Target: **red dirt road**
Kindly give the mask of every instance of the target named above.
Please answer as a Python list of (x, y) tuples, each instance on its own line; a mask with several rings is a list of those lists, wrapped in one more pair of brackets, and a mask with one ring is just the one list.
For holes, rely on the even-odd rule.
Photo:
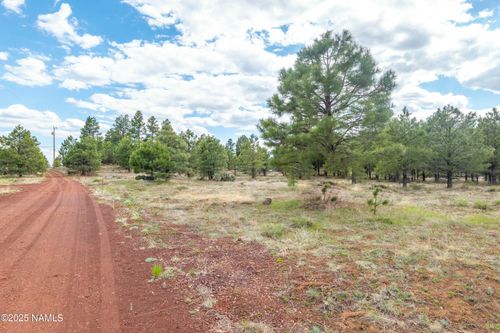
[[(0, 198), (0, 316), (0, 332), (120, 332), (118, 299), (115, 289), (112, 254), (108, 232), (100, 209), (93, 199), (80, 184), (57, 173), (49, 173), (44, 183), (27, 187), (24, 191)], [(42, 318), (38, 315), (49, 315)]]

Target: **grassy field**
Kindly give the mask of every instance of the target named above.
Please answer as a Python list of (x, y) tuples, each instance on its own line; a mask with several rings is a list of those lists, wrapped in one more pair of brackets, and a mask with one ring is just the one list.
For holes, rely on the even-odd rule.
[[(405, 191), (398, 184), (368, 182), (352, 185), (346, 180), (316, 178), (299, 182), (295, 188), (288, 187), (286, 179), (277, 174), (252, 180), (243, 174), (234, 182), (212, 182), (177, 177), (165, 182), (136, 181), (133, 175), (107, 167), (98, 176), (79, 179), (103, 201), (115, 207), (119, 213), (117, 220), (125, 230), (141, 234), (145, 248), (165, 249), (164, 256), (158, 259), (165, 268), (164, 276), (172, 285), (186, 290), (186, 301), (196, 311), (208, 311), (218, 319), (212, 331), (271, 332), (401, 331), (440, 332), (456, 331), (487, 332), (500, 331), (500, 236), (500, 186), (477, 185), (458, 182), (452, 190), (446, 189), (444, 184), (414, 183)], [(381, 197), (390, 201), (374, 215), (367, 206), (374, 185), (382, 186)], [(331, 182), (330, 188), (322, 193), (325, 181)], [(271, 205), (262, 205), (265, 198), (272, 198)]]
[(0, 176), (0, 196), (2, 195), (14, 193), (20, 190), (22, 185), (36, 184), (42, 182), (44, 178), (41, 176), (26, 176), (22, 177), (4, 176)]

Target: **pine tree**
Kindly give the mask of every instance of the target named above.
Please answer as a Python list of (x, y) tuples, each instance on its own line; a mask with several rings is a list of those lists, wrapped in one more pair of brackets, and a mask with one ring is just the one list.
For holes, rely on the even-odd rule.
[(137, 142), (142, 141), (143, 137), (145, 133), (145, 128), (144, 119), (143, 115), (141, 111), (136, 111), (135, 115), (134, 116), (131, 121), (130, 135), (132, 139), (133, 140)]
[(70, 148), (65, 157), (63, 161), (63, 165), (72, 171), (77, 172), (84, 176), (92, 173), (98, 170), (101, 164), (101, 156), (98, 147), (97, 140), (96, 140), (90, 136), (84, 136)]
[(249, 139), (245, 140), (241, 140), (240, 151), (238, 158), (238, 163), (241, 170), (249, 174), (254, 178), (256, 178), (257, 173), (263, 171), (264, 175), (267, 171), (267, 165), (268, 157), (267, 150), (259, 146), (258, 139), (255, 135), (251, 135)]
[(84, 127), (81, 130), (81, 138), (89, 137), (93, 139), (97, 139), (100, 135), (100, 129), (99, 124), (95, 117), (90, 116), (86, 119)]
[(225, 149), (218, 139), (209, 135), (202, 135), (198, 141), (194, 149), (194, 153), (196, 168), (201, 178), (207, 177), (210, 181), (213, 179), (216, 173), (224, 169), (227, 164), (227, 157)]
[(494, 107), (493, 110), (487, 113), (480, 121), (479, 126), (484, 136), (485, 140), (485, 145), (492, 148), (493, 152), (488, 160), (487, 175), (488, 182), (491, 184), (496, 184), (499, 176), (500, 170), (500, 112)]
[(130, 136), (126, 136), (121, 139), (116, 148), (115, 156), (116, 162), (117, 164), (123, 168), (127, 169), (129, 172), (131, 169), (130, 162), (130, 158), (132, 153), (135, 149), (136, 148), (136, 144), (131, 140)]
[(231, 138), (226, 142), (225, 148), (227, 156), (227, 169), (229, 170), (233, 170), (235, 176), (236, 176), (237, 168), (237, 160), (235, 152), (235, 144)]
[(492, 149), (484, 145), (484, 139), (481, 131), (477, 130), (477, 118), (475, 114), (471, 113), (464, 115), (458, 108), (448, 105), (436, 111), (427, 121), (431, 148), (434, 154), (437, 167), (445, 172), (447, 179), (447, 187), (451, 189), (453, 182), (453, 177), (454, 173), (468, 169), (481, 169), (485, 167), (487, 160), (492, 153)]
[(153, 179), (158, 176), (163, 177), (168, 177), (172, 169), (173, 164), (169, 153), (165, 146), (158, 142), (153, 140), (149, 140), (145, 142), (142, 142), (138, 148), (132, 152), (130, 159), (130, 164), (136, 173), (143, 172), (148, 173), (151, 177)]
[(67, 137), (62, 143), (59, 150), (59, 155), (64, 166), (64, 161), (68, 153), (74, 146), (77, 142), (77, 140), (70, 135), (70, 136)]
[(422, 163), (426, 160), (429, 154), (429, 150), (425, 147), (426, 141), (426, 134), (423, 127), (410, 113), (407, 108), (404, 108), (400, 116), (391, 120), (382, 134), (382, 147), (378, 150), (379, 156), (379, 161), (377, 165), (378, 172), (392, 175), (393, 176), (401, 174), (403, 187), (406, 188), (409, 181), (409, 176), (411, 171), (423, 167)]
[[(268, 146), (275, 149), (274, 156), (278, 152), (285, 153), (286, 157), (277, 159), (295, 161), (296, 168), (290, 176), (302, 173), (302, 168), (307, 165), (312, 169), (312, 161), (306, 162), (311, 156), (304, 156), (311, 152), (316, 152), (327, 161), (338, 161), (343, 158), (336, 155), (350, 151), (344, 147), (357, 137), (368, 125), (369, 121), (379, 121), (379, 114), (386, 115), (390, 107), (390, 94), (394, 86), (395, 75), (391, 70), (382, 74), (368, 50), (355, 43), (350, 33), (345, 31), (340, 35), (334, 35), (330, 32), (325, 33), (321, 38), (299, 52), (293, 68), (280, 70), (278, 93), (271, 98), (268, 103), (275, 118), (261, 120), (259, 127)], [(288, 116), (290, 121), (281, 121), (282, 116)]]
[(18, 125), (7, 135), (0, 137), (0, 172), (7, 174), (14, 174), (20, 177), (27, 174), (31, 174), (45, 171), (48, 166), (48, 161), (40, 150), (38, 141), (29, 131)]
[(189, 162), (190, 158), (188, 143), (180, 136), (175, 132), (169, 121), (165, 121), (167, 122), (163, 122), (162, 127), (158, 135), (157, 139), (165, 146), (169, 153), (172, 161), (172, 171), (182, 174), (190, 174), (191, 167)]
[(107, 142), (108, 141), (114, 145), (118, 144), (124, 137), (131, 134), (131, 122), (128, 115), (123, 115), (116, 117), (113, 125), (111, 129), (107, 132), (105, 137)]
[(160, 128), (158, 122), (154, 116), (152, 116), (147, 120), (146, 127), (146, 135), (148, 138), (152, 138), (156, 137), (160, 130)]

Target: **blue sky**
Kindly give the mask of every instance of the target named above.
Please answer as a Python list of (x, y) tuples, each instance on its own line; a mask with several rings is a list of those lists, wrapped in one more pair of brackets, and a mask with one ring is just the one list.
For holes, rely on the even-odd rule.
[(256, 132), (255, 125), (259, 119), (270, 115), (265, 102), (276, 90), (278, 69), (292, 65), (297, 51), (329, 28), (338, 31), (349, 29), (361, 45), (368, 46), (382, 68), (395, 70), (398, 76), (398, 85), (393, 95), (395, 112), (406, 105), (420, 118), (426, 117), (438, 107), (451, 103), (466, 111), (475, 111), (481, 114), (500, 104), (500, 3), (495, 0), (425, 0), (400, 2), (392, 0), (356, 1), (349, 3), (340, 0), (240, 1), (180, 0), (108, 0), (104, 1), (0, 0), (0, 133), (5, 133), (17, 124), (27, 127), (38, 137), (46, 154), (50, 153), (52, 125), (58, 126), (58, 145), (64, 136), (77, 133), (86, 117), (92, 115), (98, 118), (104, 131), (110, 126), (114, 117), (120, 114), (131, 114), (140, 108), (147, 116), (155, 115), (159, 119), (169, 118), (178, 131), (192, 128), (198, 133), (211, 133), (225, 141), (229, 137)]

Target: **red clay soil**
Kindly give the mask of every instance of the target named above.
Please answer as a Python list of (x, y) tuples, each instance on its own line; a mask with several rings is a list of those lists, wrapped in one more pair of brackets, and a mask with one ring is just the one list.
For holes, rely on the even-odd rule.
[(102, 213), (93, 200), (82, 186), (60, 174), (50, 173), (43, 183), (26, 187), (20, 192), (0, 198), (0, 316), (0, 332), (119, 332), (120, 325), (109, 239)]
[(111, 332), (205, 332), (208, 325), (190, 314), (179, 292), (172, 291), (167, 295), (154, 294), (158, 286), (147, 282), (150, 275), (150, 265), (144, 262), (144, 253), (136, 246), (137, 242), (126, 237), (115, 224), (113, 211), (109, 206), (99, 205), (82, 185), (58, 173), (50, 172), (43, 183), (20, 187), (23, 191), (0, 197), (0, 332), (14, 333), (19, 332)]

